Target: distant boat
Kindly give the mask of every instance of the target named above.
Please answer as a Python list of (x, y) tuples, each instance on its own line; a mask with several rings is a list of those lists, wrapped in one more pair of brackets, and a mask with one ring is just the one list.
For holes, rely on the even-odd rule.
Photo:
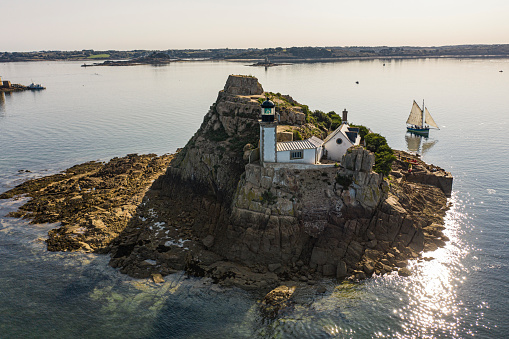
[(429, 135), (430, 126), (434, 128), (439, 129), (439, 128), (426, 107), (425, 108), (423, 100), (423, 108), (422, 110), (414, 100), (412, 108), (409, 116), (407, 120), (407, 130), (413, 133), (425, 136)]
[(47, 88), (44, 87), (40, 84), (34, 84), (33, 82), (28, 86), (27, 87), (28, 89), (33, 90), (42, 90)]

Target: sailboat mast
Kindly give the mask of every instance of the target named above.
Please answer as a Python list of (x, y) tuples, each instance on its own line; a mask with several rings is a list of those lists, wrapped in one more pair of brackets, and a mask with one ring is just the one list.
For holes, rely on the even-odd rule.
[(423, 100), (422, 115), (422, 126), (424, 129), (425, 123), (425, 113), (424, 98)]

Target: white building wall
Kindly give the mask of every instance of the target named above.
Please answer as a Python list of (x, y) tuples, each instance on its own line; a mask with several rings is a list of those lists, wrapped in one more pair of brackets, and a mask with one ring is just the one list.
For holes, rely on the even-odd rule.
[(316, 162), (314, 163), (318, 163), (320, 162), (323, 155), (323, 152), (324, 148), (322, 147), (318, 147), (315, 152), (316, 152)]
[(276, 162), (276, 125), (270, 126), (264, 126), (262, 125), (260, 129), (260, 140), (262, 141), (260, 144), (260, 153), (262, 162)]
[[(324, 146), (327, 151), (327, 158), (334, 161), (340, 161), (343, 155), (346, 153), (347, 149), (353, 145), (351, 142), (343, 133), (339, 132), (332, 138), (325, 143)], [(337, 138), (343, 139), (341, 144), (337, 144)], [(360, 137), (358, 137), (359, 141), (360, 143)]]
[(315, 164), (316, 153), (316, 149), (304, 149), (303, 152), (303, 158), (301, 159), (290, 159), (290, 153), (293, 151), (278, 151), (277, 153), (277, 157), (278, 163), (296, 163)]

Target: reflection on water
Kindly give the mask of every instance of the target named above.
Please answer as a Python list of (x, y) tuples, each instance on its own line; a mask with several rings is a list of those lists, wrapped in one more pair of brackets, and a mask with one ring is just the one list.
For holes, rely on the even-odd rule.
[[(8, 317), (0, 320), (0, 325), (9, 334), (26, 338), (48, 336), (53, 333), (55, 320), (66, 318), (58, 327), (59, 337), (107, 337), (111, 336), (200, 338), (205, 337), (268, 338), (316, 338), (320, 337), (359, 338), (423, 338), (446, 337), (459, 338), (479, 334), (475, 327), (483, 326), (483, 309), (467, 311), (466, 301), (460, 292), (463, 286), (469, 283), (469, 268), (462, 263), (470, 251), (461, 240), (461, 225), (466, 217), (458, 208), (457, 198), (452, 197), (453, 207), (447, 214), (445, 234), (451, 239), (445, 247), (423, 255), (430, 260), (413, 260), (409, 266), (413, 273), (411, 277), (403, 278), (394, 273), (357, 283), (328, 280), (322, 282), (327, 290), (325, 294), (317, 293), (315, 286), (301, 287), (294, 294), (294, 304), (273, 320), (263, 319), (258, 310), (257, 296), (240, 290), (213, 285), (210, 279), (187, 278), (182, 272), (165, 277), (165, 284), (157, 285), (146, 279), (138, 280), (122, 275), (107, 265), (108, 256), (80, 253), (54, 253), (45, 251), (44, 243), (38, 239), (44, 237), (50, 226), (29, 225), (23, 220), (0, 217), (0, 253), (4, 259), (0, 264), (2, 285), (0, 311)], [(0, 202), (0, 214), (4, 215), (24, 202), (8, 200)], [(8, 266), (9, 262), (17, 261), (15, 266)], [(137, 319), (127, 323), (124, 319)], [(38, 305), (32, 308), (24, 305)]]
[[(262, 69), (229, 62), (175, 63), (165, 67), (101, 68), (101, 77), (77, 63), (14, 63), (10, 66), (21, 83), (36, 75), (49, 89), (38, 93), (5, 94), (0, 96), (0, 191), (10, 188), (29, 177), (52, 173), (84, 161), (109, 158), (135, 152), (164, 154), (183, 146), (201, 124), (208, 109), (229, 74), (253, 74), (259, 78), (265, 90), (286, 93), (312, 108), (326, 111), (351, 106), (356, 123), (367, 125), (386, 136), (391, 148), (408, 150), (424, 155), (425, 161), (439, 164), (455, 175), (453, 201), (455, 206), (447, 215), (445, 234), (452, 240), (443, 248), (423, 256), (435, 259), (410, 262), (413, 276), (406, 278), (393, 274), (353, 284), (324, 281), (328, 292), (321, 294), (312, 286), (295, 291), (295, 304), (273, 321), (262, 319), (258, 311), (258, 297), (240, 290), (219, 288), (206, 280), (187, 278), (180, 273), (167, 277), (164, 285), (156, 285), (150, 281), (131, 279), (108, 266), (108, 257), (78, 253), (49, 253), (40, 239), (46, 236), (49, 226), (29, 225), (26, 221), (3, 217), (8, 211), (0, 204), (0, 337), (176, 337), (180, 338), (247, 337), (315, 338), (320, 337), (361, 338), (384, 337), (505, 337), (509, 331), (507, 306), (509, 254), (507, 243), (507, 216), (509, 193), (506, 177), (509, 115), (505, 114), (505, 90), (509, 85), (508, 78), (497, 73), (509, 60), (498, 61), (418, 60), (370, 61), (323, 64), (300, 64)], [(435, 139), (407, 134), (403, 140), (398, 122), (406, 120), (408, 99), (417, 95), (431, 96), (443, 113), (440, 120), (448, 127), (432, 135)], [(472, 125), (478, 115), (478, 107), (484, 107), (496, 124)], [(486, 143), (486, 135), (498, 136)], [(461, 103), (450, 98), (462, 97)], [(30, 168), (30, 173), (17, 171)]]
[(465, 300), (463, 290), (469, 283), (469, 268), (464, 266), (463, 262), (470, 252), (468, 248), (461, 238), (461, 224), (466, 222), (467, 216), (464, 212), (459, 210), (457, 199), (454, 195), (451, 200), (453, 206), (446, 215), (444, 234), (451, 239), (445, 247), (424, 254), (422, 259), (410, 261), (409, 267), (413, 274), (409, 277), (403, 278), (394, 273), (390, 275), (376, 277), (357, 284), (346, 282), (337, 285), (333, 280), (328, 283), (328, 292), (322, 296), (312, 292), (296, 291), (299, 304), (291, 312), (270, 326), (260, 329), (259, 334), (268, 334), (272, 336), (293, 338), (298, 332), (302, 337), (407, 338), (462, 338), (480, 334), (478, 329), (483, 327), (483, 303), (475, 300), (475, 311), (469, 310), (467, 306), (472, 300)]
[(3, 117), (5, 113), (5, 96), (4, 92), (0, 92), (0, 117)]
[(416, 134), (409, 132), (405, 133), (405, 139), (408, 151), (421, 155), (425, 155), (438, 141), (438, 140)]
[(394, 309), (394, 314), (401, 318), (403, 330), (405, 334), (417, 337), (463, 337), (466, 329), (463, 323), (461, 306), (464, 302), (458, 298), (458, 290), (465, 281), (466, 273), (462, 261), (469, 252), (462, 243), (458, 233), (460, 224), (466, 216), (457, 211), (457, 204), (454, 204), (446, 218), (446, 228), (444, 232), (451, 239), (445, 247), (424, 254), (425, 260), (420, 262), (416, 261), (411, 262), (410, 269), (415, 273), (411, 278), (404, 281), (404, 288), (408, 295), (408, 304), (402, 307)]

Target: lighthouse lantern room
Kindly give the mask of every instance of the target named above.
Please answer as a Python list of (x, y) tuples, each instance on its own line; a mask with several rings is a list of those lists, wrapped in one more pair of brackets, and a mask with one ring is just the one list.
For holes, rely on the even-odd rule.
[(268, 96), (265, 101), (262, 103), (261, 108), (261, 112), (262, 122), (272, 122), (274, 121), (275, 111), (275, 105), (270, 99), (269, 101)]
[(275, 104), (267, 97), (265, 101), (261, 104), (261, 111), (260, 130), (260, 159), (262, 164), (265, 162), (277, 162), (276, 138), (277, 128), (277, 121), (274, 120), (275, 114)]

